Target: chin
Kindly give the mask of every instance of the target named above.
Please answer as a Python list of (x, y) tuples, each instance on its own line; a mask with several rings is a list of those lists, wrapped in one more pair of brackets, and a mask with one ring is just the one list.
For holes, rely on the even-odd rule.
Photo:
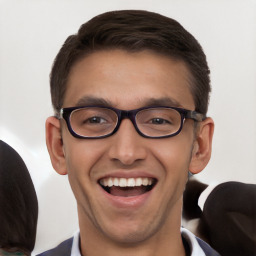
[(121, 228), (120, 226), (116, 229), (112, 229), (110, 233), (109, 231), (107, 235), (110, 239), (116, 243), (120, 244), (125, 247), (128, 246), (130, 247), (131, 245), (135, 246), (137, 244), (142, 243), (146, 240), (150, 238), (155, 232), (147, 227), (145, 228), (139, 228), (138, 229), (139, 225), (137, 225), (133, 228), (128, 224), (122, 226)]

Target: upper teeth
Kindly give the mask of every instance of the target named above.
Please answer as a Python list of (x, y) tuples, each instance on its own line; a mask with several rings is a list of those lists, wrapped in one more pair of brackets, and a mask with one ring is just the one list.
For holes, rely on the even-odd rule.
[(125, 187), (143, 186), (145, 186), (152, 185), (153, 181), (153, 179), (151, 178), (121, 178), (113, 177), (109, 177), (100, 180), (100, 184), (104, 186), (110, 187), (114, 186)]

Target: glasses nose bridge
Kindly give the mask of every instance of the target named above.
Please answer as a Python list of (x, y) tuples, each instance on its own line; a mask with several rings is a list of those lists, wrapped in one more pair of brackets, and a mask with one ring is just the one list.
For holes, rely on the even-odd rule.
[(137, 130), (135, 118), (136, 112), (133, 110), (129, 111), (125, 110), (121, 110), (120, 112), (119, 119), (119, 125), (117, 126), (120, 126), (123, 119), (129, 119), (132, 123), (135, 129)]

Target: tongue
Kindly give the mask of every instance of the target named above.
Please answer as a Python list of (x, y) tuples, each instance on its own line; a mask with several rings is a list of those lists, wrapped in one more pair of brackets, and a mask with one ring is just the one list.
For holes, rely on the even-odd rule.
[(112, 186), (110, 189), (110, 194), (114, 196), (127, 197), (137, 196), (143, 194), (147, 191), (147, 187), (146, 186), (130, 187), (122, 187)]

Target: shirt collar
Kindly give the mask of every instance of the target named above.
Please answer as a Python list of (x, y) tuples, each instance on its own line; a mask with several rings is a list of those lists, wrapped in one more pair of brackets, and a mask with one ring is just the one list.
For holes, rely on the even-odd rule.
[(181, 234), (182, 236), (189, 244), (191, 252), (191, 255), (189, 256), (205, 256), (205, 254), (203, 250), (201, 248), (194, 234), (188, 230), (184, 228), (181, 228)]
[[(188, 230), (184, 228), (181, 228), (181, 234), (183, 238), (187, 241), (190, 247), (191, 252), (191, 256), (205, 256), (205, 254), (199, 245), (195, 235)], [(72, 246), (71, 255), (72, 256), (81, 256), (79, 246), (79, 239), (80, 235), (79, 231), (75, 233)]]
[(80, 237), (80, 233), (81, 232), (77, 231), (74, 236), (73, 241), (71, 252), (71, 256), (81, 256), (80, 251), (79, 241)]

